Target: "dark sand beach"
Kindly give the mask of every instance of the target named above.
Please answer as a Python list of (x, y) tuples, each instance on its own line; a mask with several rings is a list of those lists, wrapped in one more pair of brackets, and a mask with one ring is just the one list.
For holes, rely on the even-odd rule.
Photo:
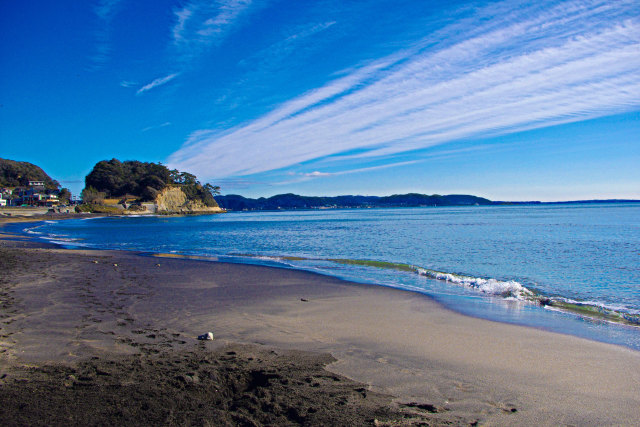
[[(0, 242), (0, 417), (5, 425), (470, 425), (637, 425), (640, 419), (640, 353), (625, 348), (528, 328), (471, 318), (450, 312), (423, 295), (353, 283), (300, 271), (195, 260), (144, 256), (128, 252), (65, 250), (4, 233)], [(196, 336), (213, 331), (214, 341), (199, 341)]]

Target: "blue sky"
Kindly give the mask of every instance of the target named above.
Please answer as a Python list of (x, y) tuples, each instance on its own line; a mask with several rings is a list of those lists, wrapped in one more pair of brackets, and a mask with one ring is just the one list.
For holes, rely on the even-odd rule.
[(83, 187), (83, 179), (97, 161), (108, 159), (154, 161), (194, 173), (203, 181), (221, 185), (223, 193), (262, 196), (291, 192), (308, 195), (423, 193), (480, 195), (495, 200), (557, 200), (640, 197), (640, 2), (623, 0), (515, 1), (482, 2), (377, 0), (361, 1), (156, 0), (36, 1), (0, 0), (0, 157), (34, 162), (77, 194)]

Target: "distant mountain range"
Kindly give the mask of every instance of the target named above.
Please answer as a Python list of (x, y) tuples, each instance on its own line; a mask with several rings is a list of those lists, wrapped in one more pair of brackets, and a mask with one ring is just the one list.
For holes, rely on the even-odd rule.
[(597, 200), (566, 202), (541, 202), (537, 201), (519, 202), (492, 201), (488, 199), (471, 195), (427, 195), (414, 193), (386, 196), (367, 196), (349, 195), (329, 197), (303, 196), (289, 193), (277, 195), (267, 198), (262, 197), (257, 199), (247, 198), (240, 195), (217, 195), (215, 198), (219, 206), (229, 211), (316, 209), (347, 208), (380, 208), (403, 207), (444, 206), (503, 205), (521, 205), (544, 204), (573, 203), (617, 203), (640, 202), (640, 200)]
[(321, 197), (303, 196), (289, 193), (274, 196), (267, 198), (262, 197), (257, 199), (246, 198), (239, 195), (216, 196), (215, 198), (219, 205), (225, 209), (234, 211), (249, 210), (309, 209), (334, 208), (355, 208), (388, 207), (437, 206), (488, 205), (493, 204), (489, 199), (468, 195), (426, 195), (413, 193), (401, 195), (380, 196), (355, 196), (349, 195), (330, 197)]

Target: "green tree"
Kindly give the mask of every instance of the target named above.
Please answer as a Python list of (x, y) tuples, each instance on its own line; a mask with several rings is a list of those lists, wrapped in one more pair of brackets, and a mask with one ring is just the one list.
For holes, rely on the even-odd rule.
[(69, 189), (67, 188), (61, 188), (58, 194), (59, 201), (64, 204), (68, 204), (71, 198), (71, 193)]
[(170, 170), (169, 173), (170, 183), (175, 184), (179, 184), (180, 176), (180, 171), (176, 169), (172, 169), (174, 170)]
[(181, 172), (180, 175), (180, 184), (185, 185), (194, 185), (199, 184), (195, 175), (191, 174), (187, 172)]
[(106, 196), (104, 192), (97, 191), (94, 187), (89, 186), (82, 190), (81, 196), (83, 203), (90, 204), (98, 204), (103, 202), (105, 197)]
[(215, 186), (209, 183), (206, 183), (204, 187), (206, 191), (207, 191), (213, 196), (219, 195), (221, 194), (220, 190), (222, 189), (218, 186)]

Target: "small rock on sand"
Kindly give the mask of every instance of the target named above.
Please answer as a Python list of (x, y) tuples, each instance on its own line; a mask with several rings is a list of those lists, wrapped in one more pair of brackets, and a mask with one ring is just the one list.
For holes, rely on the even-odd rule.
[(213, 333), (211, 332), (209, 332), (198, 336), (198, 340), (213, 340), (214, 338)]

